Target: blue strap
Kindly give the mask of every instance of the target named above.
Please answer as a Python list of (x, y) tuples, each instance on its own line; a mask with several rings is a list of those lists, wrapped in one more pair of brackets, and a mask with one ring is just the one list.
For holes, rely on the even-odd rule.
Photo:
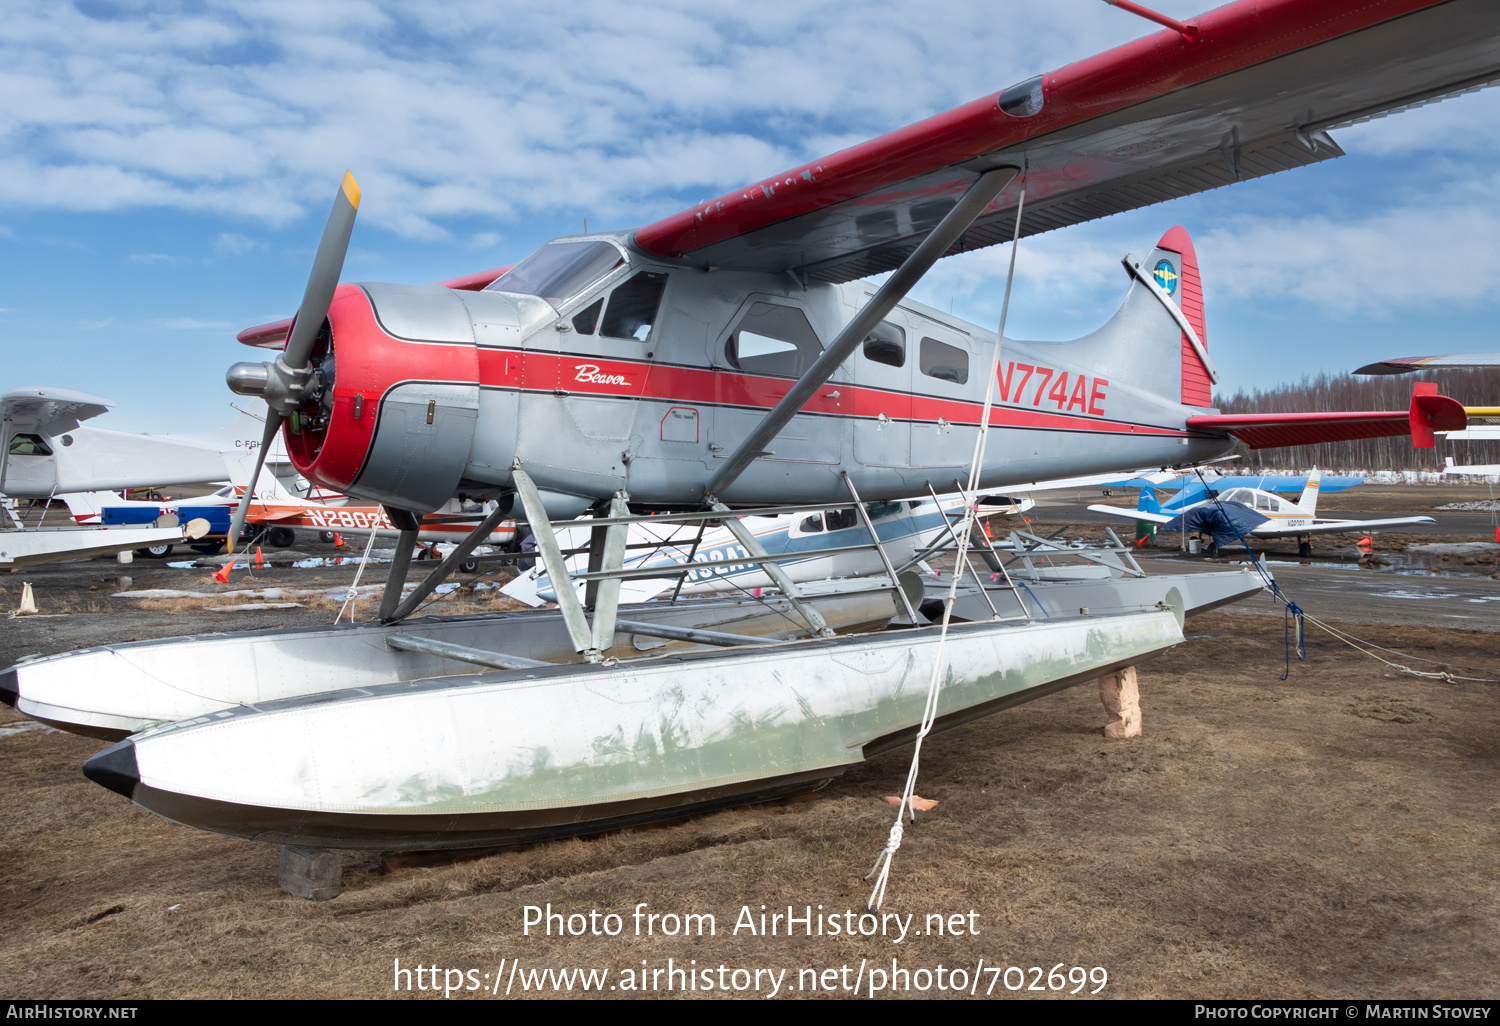
[(1306, 662), (1305, 637), (1305, 618), (1301, 608), (1282, 593), (1276, 580), (1263, 565), (1240, 530), (1224, 508), (1216, 492), (1209, 487), (1200, 470), (1195, 472), (1204, 486), (1205, 490), (1250, 556), (1252, 564), (1260, 575), (1274, 598), (1284, 604), (1284, 627), (1285, 667), (1280, 679), (1284, 681), (1289, 677), (1292, 646), (1291, 635), (1291, 624), (1296, 623), (1296, 651), (1299, 662)]

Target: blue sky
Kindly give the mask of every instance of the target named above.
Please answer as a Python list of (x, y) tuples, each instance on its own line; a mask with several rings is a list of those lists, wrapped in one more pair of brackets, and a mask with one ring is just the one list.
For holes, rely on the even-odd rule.
[[(231, 419), (223, 368), (255, 354), (232, 341), (237, 329), (290, 313), (299, 298), (329, 201), (345, 167), (353, 169), (365, 193), (344, 279), (426, 282), (519, 259), (550, 237), (590, 228), (628, 228), (1146, 33), (1152, 26), (1097, 0), (807, 3), (767, 8), (650, 0), (542, 5), (453, 0), (437, 6), (337, 0), (250, 3), (0, 2), (7, 29), (0, 50), (0, 388), (50, 384), (97, 393), (120, 404), (99, 426), (151, 431), (205, 431)], [(1145, 253), (1168, 226), (1182, 222), (1195, 236), (1206, 280), (1210, 345), (1227, 386), (1265, 386), (1386, 356), (1496, 348), (1500, 290), (1500, 89), (1336, 132), (1350, 157), (1023, 241), (1009, 335), (1061, 339), (1090, 331), (1111, 313), (1127, 286), (1119, 256)], [(1006, 253), (999, 248), (942, 261), (915, 297), (989, 325), (998, 315)], [(1162, 0), (1155, 7), (1180, 18), (1200, 12), (1201, 4)]]

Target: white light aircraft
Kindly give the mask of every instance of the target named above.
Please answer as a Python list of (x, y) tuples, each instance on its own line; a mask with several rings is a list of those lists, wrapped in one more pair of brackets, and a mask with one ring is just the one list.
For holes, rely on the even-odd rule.
[(1247, 538), (1297, 537), (1299, 541), (1299, 554), (1310, 555), (1312, 535), (1361, 531), (1400, 526), (1436, 523), (1434, 519), (1426, 516), (1370, 520), (1345, 520), (1317, 517), (1317, 504), (1321, 473), (1314, 467), (1300, 499), (1296, 504), (1265, 490), (1239, 486), (1219, 493), (1211, 491), (1203, 500), (1185, 506), (1169, 514), (1164, 512), (1150, 489), (1142, 489), (1138, 508), (1133, 511), (1105, 505), (1089, 505), (1088, 510), (1135, 521), (1146, 521), (1163, 525), (1173, 524), (1188, 531), (1210, 531), (1217, 547), (1237, 542), (1235, 529)]

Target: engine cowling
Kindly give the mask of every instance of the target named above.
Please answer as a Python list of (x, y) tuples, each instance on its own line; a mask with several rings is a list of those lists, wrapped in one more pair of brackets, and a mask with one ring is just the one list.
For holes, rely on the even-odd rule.
[(472, 321), (463, 301), (447, 287), (365, 284), (341, 284), (329, 309), (327, 330), (310, 357), (323, 386), (309, 398), (304, 414), (287, 422), (286, 439), (289, 455), (298, 472), (316, 483), (358, 497), (416, 511), (434, 511), (454, 493), (468, 464), (478, 415), (479, 373)]

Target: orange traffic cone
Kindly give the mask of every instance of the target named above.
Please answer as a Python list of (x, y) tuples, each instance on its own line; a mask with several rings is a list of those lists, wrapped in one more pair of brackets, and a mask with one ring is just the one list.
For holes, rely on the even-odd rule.
[(257, 545), (255, 552), (255, 557), (253, 565), (255, 569), (263, 569), (265, 565), (261, 547)]
[(335, 548), (343, 548), (348, 544), (344, 541), (339, 533), (335, 532), (334, 539)]
[(230, 574), (234, 567), (236, 561), (232, 560), (219, 570), (212, 575), (214, 579), (221, 583), (228, 583)]

